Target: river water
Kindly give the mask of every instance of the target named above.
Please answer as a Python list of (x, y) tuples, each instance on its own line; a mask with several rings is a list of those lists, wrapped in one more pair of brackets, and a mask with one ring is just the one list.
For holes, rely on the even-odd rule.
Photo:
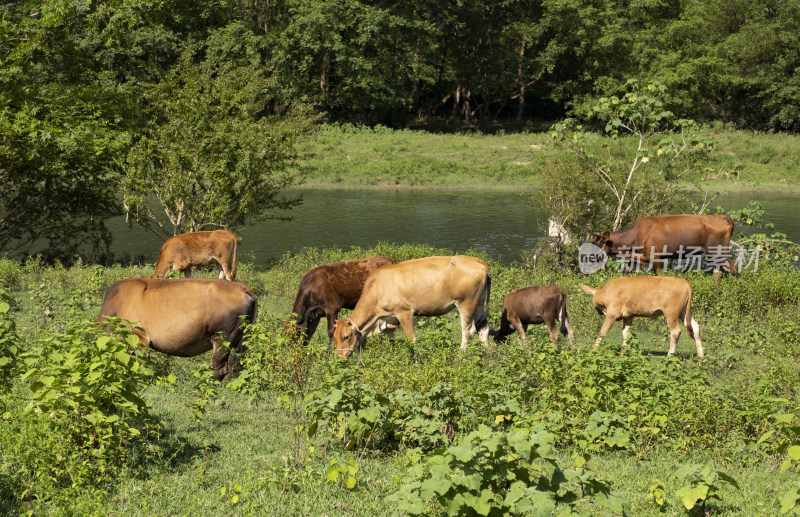
[[(353, 246), (368, 248), (381, 242), (426, 244), (459, 252), (475, 249), (505, 263), (519, 261), (523, 252), (531, 250), (544, 235), (548, 218), (525, 195), (506, 191), (494, 191), (393, 188), (381, 189), (320, 189), (307, 188), (296, 190), (303, 196), (303, 204), (289, 213), (294, 217), (291, 221), (265, 221), (237, 230), (240, 239), (239, 256), (243, 259), (254, 258), (256, 266), (262, 266), (287, 252), (297, 252), (306, 247), (335, 247), (347, 249)], [(766, 211), (765, 219), (775, 224), (775, 231), (784, 232), (793, 242), (800, 242), (800, 193), (759, 192), (729, 194), (715, 199), (711, 206), (720, 205), (729, 210), (746, 207), (750, 201), (759, 201)], [(129, 228), (121, 217), (108, 222), (114, 238), (112, 248), (114, 255), (155, 262), (163, 241), (137, 226)], [(742, 231), (752, 233), (752, 228), (736, 228), (735, 235)]]

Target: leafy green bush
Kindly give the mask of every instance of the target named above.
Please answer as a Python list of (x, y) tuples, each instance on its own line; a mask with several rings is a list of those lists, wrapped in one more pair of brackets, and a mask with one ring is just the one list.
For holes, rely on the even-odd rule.
[[(19, 352), (19, 339), (17, 332), (16, 321), (9, 313), (11, 306), (9, 303), (10, 299), (6, 296), (4, 291), (0, 288), (0, 394), (6, 393), (10, 388), (15, 367), (16, 357)], [(4, 401), (2, 396), (0, 395), (0, 411), (4, 406)]]
[(442, 511), (448, 515), (516, 515), (521, 514), (552, 515), (559, 505), (569, 508), (580, 503), (586, 504), (585, 499), (603, 509), (619, 513), (628, 510), (628, 504), (612, 493), (609, 485), (596, 477), (593, 472), (585, 468), (587, 457), (577, 456), (575, 468), (561, 468), (554, 453), (554, 437), (551, 433), (521, 429), (506, 431), (494, 431), (485, 426), (481, 427), (446, 449), (440, 449), (423, 458), (412, 456), (407, 473), (401, 478), (402, 486), (390, 499), (400, 510), (413, 515)]
[(724, 483), (734, 488), (739, 489), (737, 481), (724, 472), (705, 465), (686, 464), (680, 467), (671, 477), (677, 488), (675, 492), (687, 510), (691, 510), (700, 502), (700, 515), (708, 515), (706, 507), (707, 503), (713, 500), (722, 501), (719, 484)]
[(129, 449), (142, 434), (156, 425), (147, 405), (140, 395), (140, 390), (154, 379), (154, 364), (138, 346), (138, 338), (122, 321), (114, 321), (107, 326), (108, 333), (100, 333), (90, 320), (75, 322), (67, 334), (54, 335), (41, 341), (29, 352), (20, 355), (26, 370), (21, 379), (27, 382), (32, 397), (25, 410), (50, 421), (62, 439), (73, 445), (72, 456), (75, 461), (88, 461), (92, 467), (101, 472), (125, 459)]

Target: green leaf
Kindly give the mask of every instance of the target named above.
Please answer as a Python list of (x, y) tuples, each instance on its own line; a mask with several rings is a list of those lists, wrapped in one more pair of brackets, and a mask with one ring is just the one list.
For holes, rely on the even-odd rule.
[(797, 505), (800, 500), (800, 485), (796, 485), (784, 494), (781, 500), (781, 508), (780, 513), (784, 514), (794, 509)]
[(800, 461), (800, 445), (792, 445), (787, 451), (787, 453), (789, 457), (796, 461)]
[(345, 485), (347, 489), (352, 489), (356, 487), (357, 482), (356, 478), (352, 476), (348, 476), (346, 480)]
[(709, 486), (705, 484), (698, 484), (693, 486), (689, 485), (680, 488), (676, 493), (679, 497), (687, 510), (691, 510), (694, 507), (698, 500), (705, 500), (708, 494)]
[(339, 472), (335, 467), (331, 467), (327, 470), (327, 474), (326, 474), (328, 481), (333, 482), (339, 477)]

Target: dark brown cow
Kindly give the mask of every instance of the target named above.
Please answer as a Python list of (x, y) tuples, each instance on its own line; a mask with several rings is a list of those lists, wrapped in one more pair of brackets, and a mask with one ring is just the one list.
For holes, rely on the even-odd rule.
[(570, 342), (574, 341), (574, 333), (569, 323), (566, 308), (566, 294), (564, 290), (555, 286), (533, 286), (514, 290), (508, 293), (504, 300), (500, 329), (494, 336), (496, 340), (503, 340), (516, 331), (527, 346), (526, 329), (529, 324), (546, 324), (553, 346), (557, 344), (559, 333), (555, 321), (560, 318), (561, 325), (560, 329), (562, 334), (569, 337)]
[(698, 356), (702, 357), (704, 353), (700, 336), (700, 328), (691, 313), (692, 288), (688, 281), (680, 278), (639, 276), (613, 279), (601, 287), (593, 288), (581, 284), (582, 291), (593, 296), (593, 304), (599, 314), (604, 315), (605, 319), (593, 348), (598, 346), (615, 321), (623, 319), (622, 335), (624, 348), (633, 317), (655, 318), (663, 314), (669, 327), (670, 337), (669, 356), (675, 352), (678, 339), (681, 333), (680, 322), (684, 323), (690, 336), (695, 342)]
[(304, 333), (304, 344), (308, 342), (315, 332), (322, 317), (326, 317), (329, 339), (332, 339), (339, 309), (354, 309), (361, 295), (366, 280), (371, 273), (380, 267), (394, 263), (386, 256), (372, 256), (367, 258), (342, 261), (316, 267), (305, 274), (301, 280), (292, 311), (297, 317), (296, 324)]
[[(142, 345), (172, 356), (193, 357), (213, 349), (212, 364), (214, 376), (221, 380), (228, 372), (228, 360), (230, 353), (234, 350), (233, 369), (238, 369), (238, 354), (243, 352), (242, 316), (246, 316), (249, 323), (255, 322), (257, 315), (257, 297), (245, 284), (216, 279), (138, 279), (123, 280), (115, 283), (108, 290), (96, 321), (100, 323), (107, 317), (118, 317), (132, 322), (145, 331), (133, 330)], [(230, 346), (221, 346), (224, 340)]]
[(214, 231), (203, 231), (180, 234), (170, 238), (162, 245), (153, 278), (163, 278), (172, 269), (182, 272), (186, 278), (191, 277), (191, 267), (201, 267), (217, 263), (221, 269), (219, 279), (235, 280), (236, 272), (236, 264), (237, 242), (235, 235), (230, 230), (216, 230)]
[(636, 220), (622, 230), (594, 235), (594, 244), (603, 249), (610, 256), (625, 254), (624, 258), (629, 264), (624, 273), (632, 270), (637, 259), (642, 266), (652, 264), (655, 272), (665, 264), (659, 259), (676, 258), (690, 259), (703, 253), (709, 256), (710, 267), (715, 270), (715, 276), (721, 275), (721, 268), (735, 276), (737, 272), (734, 262), (730, 256), (730, 241), (734, 227), (734, 221), (727, 215), (701, 215), (681, 214), (642, 217)]

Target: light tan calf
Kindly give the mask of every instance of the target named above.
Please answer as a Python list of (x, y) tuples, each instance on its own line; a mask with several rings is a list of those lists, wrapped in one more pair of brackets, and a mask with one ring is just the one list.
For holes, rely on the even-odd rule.
[(356, 347), (362, 344), (365, 336), (378, 329), (391, 334), (399, 323), (408, 338), (415, 340), (413, 316), (439, 316), (457, 308), (460, 314), (462, 333), (461, 349), (465, 349), (470, 338), (478, 331), (483, 344), (488, 346), (488, 332), (487, 315), (491, 280), (489, 267), (482, 259), (462, 255), (458, 256), (436, 256), (406, 261), (381, 267), (371, 274), (366, 281), (360, 298), (349, 318), (338, 320), (334, 331), (337, 353), (340, 357), (348, 357)]
[(664, 314), (670, 331), (669, 356), (675, 352), (678, 339), (681, 333), (680, 322), (682, 321), (695, 342), (698, 356), (702, 357), (704, 353), (699, 334), (699, 326), (691, 315), (691, 303), (692, 289), (690, 284), (685, 280), (673, 277), (625, 277), (612, 280), (603, 286), (593, 289), (585, 285), (580, 286), (583, 291), (593, 295), (593, 304), (600, 315), (605, 315), (605, 319), (593, 348), (597, 348), (603, 337), (618, 318), (623, 320), (622, 334), (624, 347), (633, 317), (643, 317), (654, 318)]
[(237, 243), (235, 235), (230, 230), (215, 230), (180, 234), (170, 238), (162, 245), (153, 278), (163, 278), (171, 268), (182, 272), (186, 278), (191, 277), (191, 267), (200, 267), (210, 265), (216, 262), (221, 268), (219, 278), (234, 281), (236, 274), (236, 259)]
[[(249, 323), (254, 323), (257, 315), (257, 297), (245, 284), (215, 279), (183, 279), (177, 280), (148, 278), (122, 280), (112, 285), (108, 290), (96, 321), (100, 323), (107, 317), (118, 317), (130, 321), (143, 328), (144, 332), (134, 330), (141, 344), (168, 355), (184, 357), (193, 357), (213, 349), (212, 366), (215, 378), (222, 379), (228, 372), (227, 362), (230, 352), (234, 351), (233, 369), (237, 369), (238, 355), (243, 352), (243, 333), (241, 316), (246, 316)], [(229, 343), (228, 347), (222, 346), (223, 341)]]

